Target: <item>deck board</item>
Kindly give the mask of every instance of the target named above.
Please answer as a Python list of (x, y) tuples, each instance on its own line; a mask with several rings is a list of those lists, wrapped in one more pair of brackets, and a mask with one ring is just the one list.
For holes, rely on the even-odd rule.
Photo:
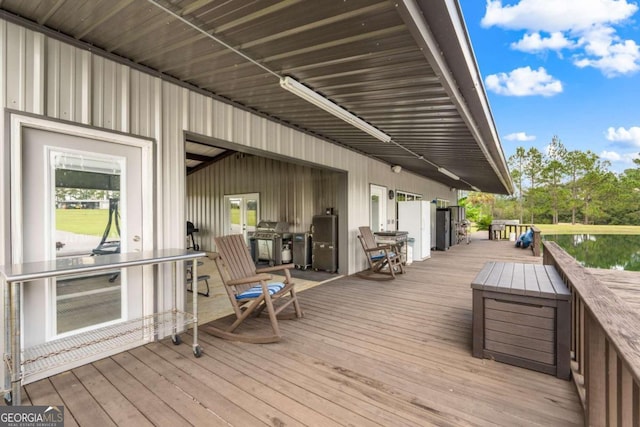
[[(149, 421), (156, 425), (187, 425), (187, 420), (180, 415), (179, 408), (168, 406), (151, 390), (137, 378), (131, 375), (125, 370), (112, 358), (107, 358), (93, 363), (97, 370), (121, 392), (125, 398), (131, 402)], [(167, 390), (157, 390), (158, 393), (165, 393)]]
[[(298, 292), (305, 318), (280, 322), (284, 338), (281, 342), (261, 345), (223, 341), (201, 331), (202, 358), (193, 358), (190, 333), (183, 334), (184, 344), (176, 346), (167, 339), (125, 352), (26, 386), (24, 396), (35, 404), (68, 404), (67, 425), (87, 425), (86, 418), (95, 413), (117, 425), (261, 425), (444, 426), (525, 425), (558, 426), (583, 425), (582, 409), (572, 383), (541, 373), (471, 356), (472, 294), (470, 283), (488, 260), (540, 264), (541, 260), (505, 241), (473, 240), (470, 245), (456, 245), (448, 251), (432, 253), (432, 258), (409, 266), (406, 274), (387, 282), (367, 281), (352, 275)], [(259, 328), (267, 320), (255, 319), (252, 328)], [(69, 390), (79, 390), (82, 396), (72, 396)]]
[(64, 402), (66, 411), (72, 414), (79, 425), (86, 425), (93, 424), (107, 427), (117, 425), (102, 408), (99, 402), (92, 397), (87, 391), (83, 383), (78, 380), (74, 373), (70, 372), (65, 373), (51, 377), (51, 382), (57, 392), (62, 398)]
[(193, 362), (193, 356), (185, 357), (165, 350), (162, 343), (154, 343), (129, 351), (139, 359), (144, 361), (160, 375), (171, 373), (171, 381), (173, 386), (181, 390), (199, 404), (206, 408), (212, 415), (211, 423), (217, 423), (217, 420), (222, 420), (232, 425), (259, 425), (263, 424), (253, 415), (234, 403), (226, 397), (230, 392), (225, 386), (214, 377), (203, 376), (201, 369)]
[(77, 368), (73, 372), (77, 378), (85, 387), (89, 395), (98, 402), (100, 403), (104, 411), (108, 413), (115, 424), (120, 425), (152, 426), (152, 423), (133, 405), (103, 376), (98, 372), (94, 366), (90, 364)]

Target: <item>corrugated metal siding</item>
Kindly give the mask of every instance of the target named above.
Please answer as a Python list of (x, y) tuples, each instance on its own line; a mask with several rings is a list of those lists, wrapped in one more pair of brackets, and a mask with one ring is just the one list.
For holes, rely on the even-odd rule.
[(337, 172), (322, 170), (252, 155), (246, 155), (238, 153), (220, 161), (187, 177), (186, 215), (200, 230), (196, 237), (202, 250), (215, 251), (214, 236), (223, 234), (225, 226), (224, 195), (236, 194), (260, 193), (260, 219), (289, 222), (291, 232), (301, 232), (309, 230), (313, 214), (323, 214), (325, 207), (334, 207), (337, 203)]
[[(370, 158), (368, 165), (368, 176), (371, 183), (386, 187), (391, 190), (397, 191), (398, 190), (422, 195), (424, 200), (432, 200), (436, 198), (445, 199), (450, 201), (452, 205), (456, 203), (457, 191), (443, 184), (433, 181), (422, 179), (410, 172), (403, 170), (398, 174), (392, 172), (391, 167), (387, 165), (381, 167), (380, 163)], [(395, 212), (389, 218), (395, 218)]]
[[(272, 187), (265, 188), (262, 201), (274, 200), (272, 207), (266, 206), (265, 215), (276, 215), (280, 210), (290, 222), (298, 218), (303, 226), (314, 210), (332, 206), (338, 208), (340, 198), (348, 199), (347, 211), (338, 212), (347, 228), (348, 254), (342, 249), (340, 258), (349, 259), (347, 267), (342, 263), (342, 272), (354, 273), (365, 265), (356, 237), (358, 226), (368, 223), (368, 185), (373, 182), (423, 193), (448, 190), (445, 186), (406, 174), (395, 175), (389, 170), (389, 166), (309, 135), (284, 126), (133, 69), (10, 23), (0, 20), (0, 53), (3, 73), (0, 94), (2, 105), (12, 109), (153, 138), (157, 145), (156, 157), (157, 176), (156, 199), (157, 247), (179, 247), (185, 244), (185, 201), (184, 132), (188, 131), (275, 153), (282, 156), (347, 172), (346, 194), (331, 193), (340, 179), (328, 172), (316, 181), (309, 167), (295, 167), (287, 175), (278, 171), (273, 162), (264, 161), (258, 165), (265, 176), (279, 176), (293, 188), (291, 192)], [(206, 170), (188, 183), (191, 194), (186, 211), (203, 218), (218, 216), (222, 208), (222, 199), (206, 200), (209, 194), (222, 194), (226, 191), (245, 191), (237, 187), (246, 179), (238, 168), (218, 176), (214, 170)], [(8, 237), (7, 171), (3, 174), (1, 222)], [(310, 191), (316, 196), (310, 209), (305, 196)], [(0, 254), (4, 263), (8, 260), (5, 246)], [(5, 164), (6, 154), (4, 149), (0, 159)], [(247, 192), (256, 190), (245, 185)], [(0, 121), (4, 131), (4, 116)], [(235, 185), (237, 190), (227, 190)]]

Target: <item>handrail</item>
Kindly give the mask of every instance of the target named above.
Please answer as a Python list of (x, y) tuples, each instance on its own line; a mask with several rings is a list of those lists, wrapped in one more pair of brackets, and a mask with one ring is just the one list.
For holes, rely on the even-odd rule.
[(533, 230), (533, 240), (531, 246), (533, 252), (533, 256), (538, 257), (541, 255), (542, 242), (541, 235), (541, 230), (532, 224), (517, 224), (504, 222), (506, 223), (495, 223), (489, 225), (489, 240), (509, 239), (510, 233), (515, 233), (516, 238), (525, 232), (530, 228)]
[(637, 392), (640, 385), (640, 315), (629, 305), (593, 276), (573, 258), (554, 242), (546, 241), (544, 245), (543, 263), (554, 266), (572, 292), (572, 375), (585, 411), (586, 425), (640, 425), (640, 397)]
[(513, 232), (516, 236), (516, 238), (533, 226), (533, 224), (510, 223), (506, 221), (503, 223), (495, 222), (489, 225), (489, 240), (500, 239), (509, 239), (510, 234)]

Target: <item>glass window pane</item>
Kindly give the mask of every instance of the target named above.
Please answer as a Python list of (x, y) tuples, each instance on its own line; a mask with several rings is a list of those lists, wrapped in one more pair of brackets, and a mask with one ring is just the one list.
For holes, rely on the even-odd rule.
[[(116, 159), (96, 156), (89, 153), (57, 153), (52, 153), (52, 162), (55, 181), (55, 227), (54, 234), (56, 257), (96, 256), (120, 253), (120, 243), (121, 221), (119, 209), (121, 162)], [(73, 276), (56, 280), (56, 296), (57, 330), (58, 334), (114, 320), (121, 318), (121, 293), (120, 270), (105, 273)]]
[(257, 226), (257, 217), (258, 201), (254, 199), (249, 199), (246, 203), (246, 216), (247, 226)]
[(230, 220), (232, 227), (233, 225), (240, 226), (241, 224), (241, 199), (230, 199)]
[(89, 276), (72, 276), (63, 280), (57, 279), (56, 284), (57, 334), (59, 334), (121, 318), (121, 287), (119, 270), (109, 272), (103, 272), (99, 275)]

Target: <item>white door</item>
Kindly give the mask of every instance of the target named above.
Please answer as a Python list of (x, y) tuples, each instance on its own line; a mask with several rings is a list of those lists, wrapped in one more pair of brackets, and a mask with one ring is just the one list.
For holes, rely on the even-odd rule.
[(248, 243), (248, 238), (256, 229), (258, 220), (259, 204), (259, 193), (248, 193), (250, 194), (228, 195), (224, 196), (226, 220), (225, 235), (234, 234), (242, 234)]
[[(18, 117), (12, 127), (12, 164), (16, 166), (12, 172), (12, 262), (53, 260), (62, 257), (88, 257), (153, 249), (153, 205), (152, 142), (147, 140), (27, 117)], [(153, 311), (152, 271), (148, 268), (137, 267), (107, 272), (31, 282), (23, 286), (22, 312), (23, 346), (27, 347), (147, 315)]]
[(370, 229), (374, 232), (386, 231), (387, 215), (387, 188), (382, 186), (371, 184), (370, 187)]

